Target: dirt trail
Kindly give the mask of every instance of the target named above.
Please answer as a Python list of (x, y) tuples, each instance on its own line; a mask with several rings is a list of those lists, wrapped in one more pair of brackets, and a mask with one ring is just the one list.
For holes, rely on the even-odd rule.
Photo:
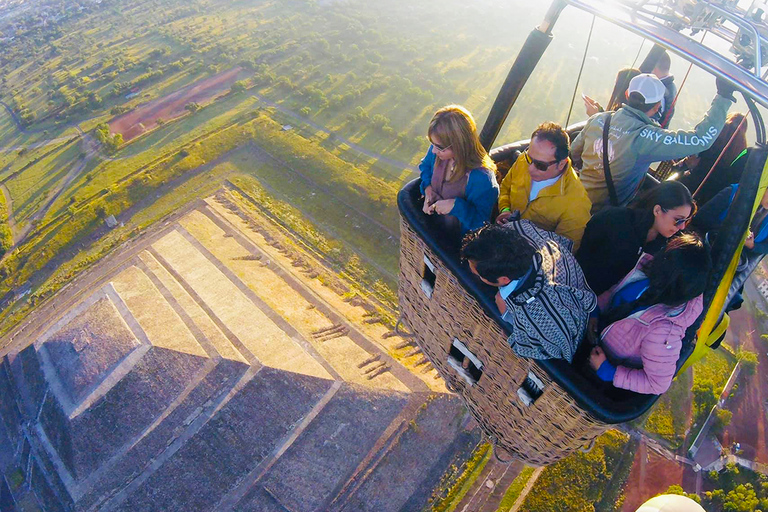
[(130, 141), (157, 126), (157, 120), (169, 121), (186, 113), (185, 106), (190, 103), (199, 103), (206, 102), (226, 90), (237, 80), (242, 68), (236, 67), (203, 80), (199, 80), (170, 94), (139, 106), (124, 114), (114, 118), (109, 122), (110, 132), (122, 134), (125, 142)]
[(49, 191), (46, 197), (45, 203), (27, 222), (22, 230), (16, 233), (14, 237), (14, 246), (6, 254), (7, 257), (16, 247), (22, 245), (35, 226), (36, 222), (44, 218), (50, 210), (54, 203), (76, 178), (81, 174), (88, 164), (91, 159), (98, 154), (100, 147), (98, 143), (91, 137), (86, 135), (81, 139), (85, 155), (79, 162), (75, 163), (67, 174), (53, 189)]
[[(759, 362), (757, 371), (752, 375), (742, 374), (739, 379), (739, 388), (733, 397), (726, 406), (733, 414), (732, 420), (722, 437), (722, 444), (726, 449), (736, 442), (740, 443), (742, 451), (740, 457), (768, 464), (768, 430), (766, 426), (766, 400), (768, 400), (768, 380), (764, 377), (768, 367), (768, 356), (764, 343), (760, 338), (761, 330), (747, 304), (740, 309), (729, 313), (731, 320), (727, 341), (729, 345), (735, 349), (739, 347), (757, 353)], [(756, 305), (764, 300), (755, 289), (752, 280), (748, 280), (745, 286), (745, 298)]]
[(522, 462), (517, 461), (507, 464), (500, 462), (493, 456), (485, 466), (464, 497), (455, 508), (455, 512), (495, 512), (499, 505), (508, 487), (525, 466)]
[(510, 510), (510, 512), (517, 512), (523, 504), (527, 496), (532, 489), (537, 480), (545, 468), (541, 467), (535, 470), (532, 474), (516, 501)]
[[(683, 485), (685, 469), (683, 465), (660, 455), (655, 451), (649, 450), (644, 438), (636, 452), (634, 462), (625, 489), (625, 499), (622, 511), (627, 512), (634, 511), (650, 497), (665, 491), (673, 484)], [(687, 492), (695, 489), (686, 488)]]

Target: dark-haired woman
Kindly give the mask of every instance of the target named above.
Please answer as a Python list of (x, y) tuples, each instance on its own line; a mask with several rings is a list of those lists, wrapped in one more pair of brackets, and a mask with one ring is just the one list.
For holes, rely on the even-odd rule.
[[(696, 195), (698, 203), (702, 205), (712, 199), (721, 190), (729, 185), (734, 184), (740, 181), (746, 159), (736, 163), (747, 147), (747, 132), (748, 124), (745, 120), (745, 115), (741, 113), (729, 113), (724, 126), (712, 147), (696, 155), (689, 156), (681, 162), (681, 166), (688, 169), (679, 180), (693, 192), (701, 185), (705, 177), (708, 177)], [(712, 170), (713, 166), (717, 161), (718, 165)]]
[(626, 100), (627, 92), (631, 79), (640, 74), (641, 70), (631, 67), (620, 69), (617, 74), (614, 87), (606, 110), (594, 99), (586, 95), (582, 95), (586, 111), (588, 117), (600, 112), (618, 110)]
[(653, 254), (661, 249), (669, 238), (684, 228), (696, 212), (696, 206), (688, 189), (678, 182), (667, 181), (642, 195), (631, 207), (610, 207), (602, 210), (593, 216), (587, 224), (580, 247), (576, 255), (578, 261), (584, 272), (587, 282), (595, 293), (599, 295), (614, 285), (633, 268), (643, 252)]
[(703, 295), (711, 267), (710, 251), (696, 234), (680, 234), (669, 241), (664, 250), (654, 257), (646, 254), (622, 281), (597, 299), (600, 310), (600, 325), (607, 325), (601, 330), (600, 343), (590, 354), (590, 364), (601, 380), (612, 383), (615, 387), (645, 394), (662, 394), (668, 389), (673, 379), (686, 330), (696, 321), (703, 309)]

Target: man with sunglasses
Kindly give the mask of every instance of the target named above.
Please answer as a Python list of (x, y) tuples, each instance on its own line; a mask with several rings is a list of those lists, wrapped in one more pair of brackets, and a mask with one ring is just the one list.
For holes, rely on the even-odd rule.
[(504, 224), (517, 217), (533, 222), (538, 227), (546, 231), (554, 232), (574, 242), (574, 251), (578, 248), (586, 225), (590, 218), (591, 204), (584, 187), (573, 170), (569, 156), (570, 138), (559, 124), (548, 122), (542, 124), (533, 132), (528, 150), (521, 154), (510, 169), (500, 185), (499, 208), (500, 212), (496, 220), (497, 224)]

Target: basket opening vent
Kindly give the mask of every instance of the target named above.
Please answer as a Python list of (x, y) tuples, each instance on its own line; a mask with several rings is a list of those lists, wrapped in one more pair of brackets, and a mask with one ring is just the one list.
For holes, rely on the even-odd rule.
[(534, 374), (529, 372), (521, 387), (517, 391), (518, 396), (526, 406), (530, 406), (543, 394), (544, 386), (543, 382)]
[(450, 366), (454, 368), (459, 375), (470, 385), (474, 385), (479, 380), (483, 373), (483, 363), (468, 349), (464, 343), (454, 338), (448, 357), (448, 362)]
[(426, 255), (424, 258), (424, 267), (422, 275), (421, 287), (427, 297), (431, 298), (435, 286), (436, 280), (436, 275), (435, 266)]

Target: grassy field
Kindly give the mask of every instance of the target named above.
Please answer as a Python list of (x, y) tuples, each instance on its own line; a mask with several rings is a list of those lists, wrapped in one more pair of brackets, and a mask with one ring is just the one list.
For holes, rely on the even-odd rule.
[(566, 512), (594, 510), (595, 506), (601, 502), (606, 492), (612, 491), (609, 487), (615, 472), (621, 470), (628, 436), (612, 429), (598, 439), (593, 449), (587, 453), (578, 452), (559, 462), (547, 467), (539, 477), (523, 503), (520, 511), (531, 512)]
[[(91, 9), (48, 28), (44, 34), (19, 35), (8, 49), (2, 67), (4, 77), (0, 90), (5, 100), (35, 129), (52, 129), (72, 121), (79, 122), (109, 112), (116, 107), (127, 108), (163, 96), (198, 79), (241, 64), (251, 71), (250, 81), (261, 94), (377, 152), (412, 162), (424, 148), (424, 130), (434, 109), (449, 103), (463, 103), (483, 120), (512, 59), (530, 29), (540, 21), (547, 6), (529, 3), (523, 11), (516, 4), (481, 0), (468, 4), (455, 1), (414, 3), (401, 0), (389, 1), (385, 17), (377, 5), (359, 1), (326, 4), (302, 0), (283, 1), (167, 0), (161, 2), (104, 0), (99, 8)], [(520, 98), (524, 108), (515, 107), (499, 139), (505, 142), (526, 137), (540, 121), (549, 119), (564, 122), (581, 58), (579, 48), (586, 40), (585, 17), (574, 13), (571, 22), (556, 27), (556, 38)], [(602, 56), (587, 59), (581, 89), (600, 99), (608, 95), (614, 77), (604, 71), (629, 65), (641, 42), (633, 37), (615, 38), (611, 29), (600, 23), (592, 44), (602, 47)], [(692, 122), (706, 109), (708, 92), (696, 90), (681, 98), (680, 117)], [(523, 30), (509, 30), (513, 19)], [(577, 104), (574, 120), (584, 117)], [(130, 91), (136, 91), (136, 98), (125, 99)]]
[(689, 420), (692, 405), (690, 397), (691, 379), (689, 372), (685, 372), (677, 377), (668, 391), (661, 396), (643, 422), (642, 427), (648, 433), (659, 437), (669, 442), (671, 446), (676, 448), (681, 446), (685, 438), (686, 433), (691, 424)]
[(490, 444), (484, 443), (477, 447), (472, 457), (460, 468), (453, 467), (453, 471), (448, 473), (444, 478), (450, 479), (454, 478), (452, 484), (443, 497), (437, 499), (432, 502), (431, 512), (453, 512), (475, 482), (493, 455), (493, 449)]
[(735, 357), (724, 348), (720, 349), (709, 351), (705, 357), (693, 367), (694, 374), (693, 385), (706, 381), (712, 381), (716, 390), (722, 390), (736, 363)]
[[(45, 218), (17, 250), (3, 261), (8, 276), (0, 282), (0, 294), (29, 281), (37, 286), (29, 301), (2, 313), (3, 327), (8, 329), (38, 301), (48, 296), (119, 243), (192, 200), (212, 193), (228, 179), (256, 199), (292, 230), (307, 239), (306, 245), (320, 251), (341, 271), (351, 275), (394, 309), (397, 267), (398, 223), (394, 202), (397, 188), (334, 155), (323, 147), (322, 140), (307, 140), (297, 133), (283, 131), (279, 123), (271, 119), (268, 111), (253, 109), (250, 97), (232, 97), (222, 99), (197, 113), (168, 124), (117, 153), (115, 160), (92, 161), (94, 168), (86, 170), (58, 200)], [(23, 186), (34, 181), (37, 172), (51, 180), (59, 179), (81, 156), (76, 142), (47, 152), (41, 160), (8, 182), (18, 196), (27, 198), (20, 208), (14, 205), (17, 218), (44, 199), (43, 188), (24, 191)], [(106, 233), (100, 219), (109, 214), (118, 215), (126, 227)], [(50, 177), (50, 162), (59, 163), (58, 173)], [(143, 152), (133, 145), (144, 144)]]
[(525, 467), (512, 483), (505, 493), (504, 497), (503, 497), (499, 507), (498, 512), (509, 512), (509, 511), (515, 503), (536, 469), (532, 467)]

